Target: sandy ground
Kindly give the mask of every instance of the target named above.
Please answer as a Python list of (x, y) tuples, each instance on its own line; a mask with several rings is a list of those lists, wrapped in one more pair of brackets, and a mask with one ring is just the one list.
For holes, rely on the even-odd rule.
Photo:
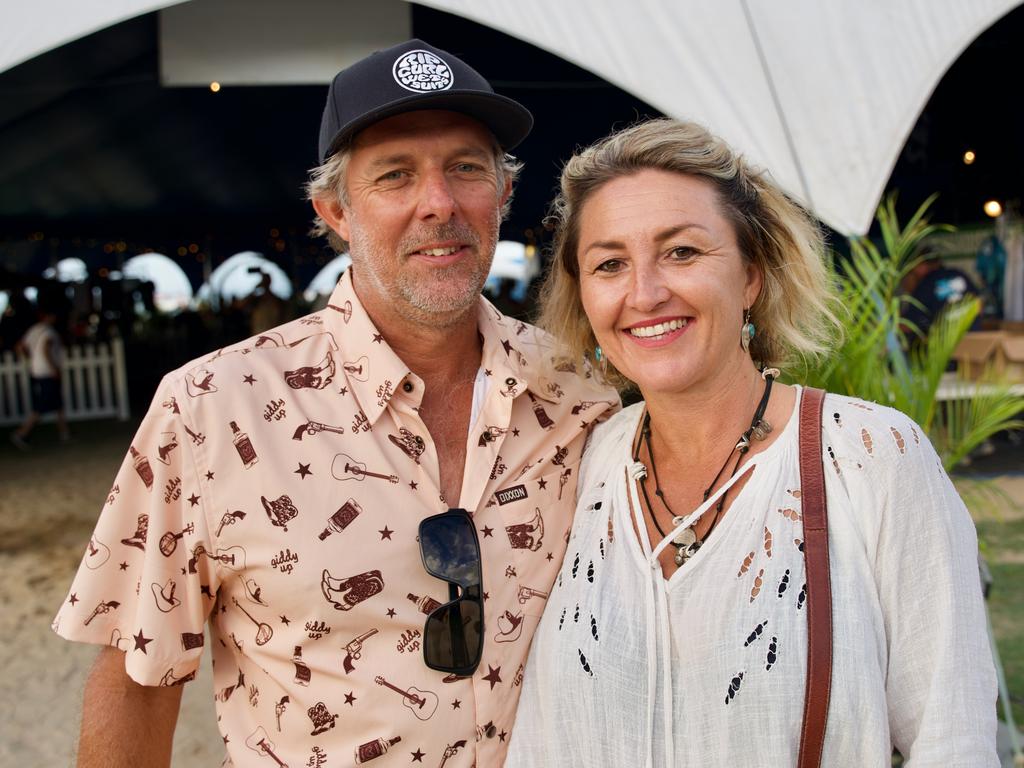
[[(72, 444), (56, 444), (51, 430), (40, 429), (37, 448), (28, 454), (17, 453), (5, 441), (0, 453), (0, 692), (5, 717), (0, 718), (0, 767), (74, 766), (84, 681), (97, 648), (63, 640), (50, 630), (50, 623), (66, 593), (102, 504), (133, 430), (125, 425), (77, 425)], [(196, 680), (185, 687), (173, 755), (173, 768), (201, 768), (220, 765), (224, 752), (216, 726), (212, 695), (212, 675), (207, 657)]]
[[(34, 451), (23, 455), (4, 441), (0, 446), (0, 639), (0, 701), (6, 714), (0, 721), (0, 766), (74, 766), (84, 680), (97, 649), (63, 640), (50, 631), (50, 623), (67, 590), (93, 526), (134, 428), (118, 423), (76, 424), (76, 438), (69, 444), (57, 444), (52, 427), (41, 428)], [(223, 756), (222, 742), (216, 729), (212, 693), (212, 677), (207, 657), (196, 681), (186, 685), (174, 746), (174, 768), (202, 768), (219, 765)], [(996, 481), (1018, 504), (1024, 504), (1024, 475), (1002, 476)]]

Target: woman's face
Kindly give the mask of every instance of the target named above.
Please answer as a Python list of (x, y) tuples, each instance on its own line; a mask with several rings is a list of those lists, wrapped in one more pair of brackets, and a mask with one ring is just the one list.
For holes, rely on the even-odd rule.
[(637, 384), (645, 396), (714, 386), (737, 365), (750, 365), (750, 357), (739, 347), (744, 308), (752, 305), (762, 287), (759, 269), (746, 263), (738, 248), (733, 227), (723, 215), (714, 185), (699, 177), (657, 170), (645, 170), (608, 182), (589, 198), (581, 211), (578, 258), (582, 304), (603, 352), (619, 371)]

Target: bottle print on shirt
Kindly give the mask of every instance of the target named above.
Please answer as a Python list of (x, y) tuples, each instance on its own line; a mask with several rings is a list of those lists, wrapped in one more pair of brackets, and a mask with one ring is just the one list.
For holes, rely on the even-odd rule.
[(399, 736), (387, 740), (380, 738), (360, 745), (355, 751), (355, 763), (361, 764), (382, 756), (394, 745), (401, 741), (401, 737)]
[(144, 483), (147, 489), (152, 489), (154, 481), (154, 475), (150, 464), (147, 457), (136, 450), (134, 446), (130, 446), (129, 450), (132, 457), (134, 466), (137, 473)]
[(248, 469), (258, 462), (258, 457), (250, 439), (246, 433), (241, 431), (234, 420), (228, 422), (233, 434), (232, 441), (241, 460), (244, 468)]

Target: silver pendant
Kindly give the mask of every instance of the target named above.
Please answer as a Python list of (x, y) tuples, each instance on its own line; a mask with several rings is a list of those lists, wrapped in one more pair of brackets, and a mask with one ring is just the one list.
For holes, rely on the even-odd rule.
[(698, 551), (702, 543), (698, 540), (692, 527), (687, 527), (673, 540), (673, 544), (677, 549), (674, 561), (677, 566), (681, 566)]
[(773, 430), (772, 426), (766, 419), (760, 419), (753, 429), (752, 435), (756, 440), (763, 441)]

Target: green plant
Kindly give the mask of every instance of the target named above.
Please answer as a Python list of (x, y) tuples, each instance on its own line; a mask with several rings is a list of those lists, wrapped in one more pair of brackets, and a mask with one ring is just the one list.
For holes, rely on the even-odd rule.
[(924, 335), (905, 318), (905, 310), (914, 301), (900, 290), (903, 279), (920, 263), (920, 244), (925, 237), (951, 227), (929, 223), (927, 213), (936, 196), (925, 201), (901, 228), (895, 210), (895, 194), (882, 201), (877, 213), (882, 248), (865, 237), (850, 238), (851, 257), (841, 263), (833, 255), (832, 270), (843, 306), (844, 336), (828, 358), (801, 371), (797, 377), (808, 385), (885, 404), (904, 412), (926, 430), (949, 473), (977, 447), (998, 432), (1023, 426), (1024, 397), (1014, 394), (1010, 386), (988, 375), (979, 382), (962, 382), (961, 398), (938, 399), (939, 386), (958, 344), (971, 326), (981, 308), (977, 299), (967, 299), (945, 308)]

